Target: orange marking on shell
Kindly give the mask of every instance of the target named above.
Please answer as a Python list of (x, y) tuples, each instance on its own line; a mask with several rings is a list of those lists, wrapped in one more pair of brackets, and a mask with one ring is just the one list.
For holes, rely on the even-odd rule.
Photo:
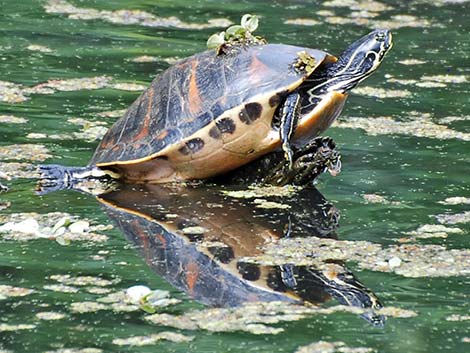
[(191, 262), (187, 265), (186, 270), (186, 282), (188, 286), (188, 290), (191, 294), (192, 293), (195, 285), (199, 276), (199, 268), (196, 262)]
[(253, 76), (252, 77), (255, 82), (260, 81), (263, 76), (264, 78), (265, 73), (270, 69), (263, 63), (254, 55), (253, 54), (252, 59), (250, 66), (250, 72), (251, 72)]
[(163, 246), (165, 249), (167, 246), (167, 242), (165, 238), (164, 238), (162, 234), (157, 233), (156, 235), (155, 233), (155, 236), (158, 240)]
[(192, 68), (191, 69), (191, 77), (189, 82), (188, 93), (189, 106), (189, 110), (191, 114), (196, 115), (202, 110), (202, 101), (199, 94), (199, 90), (197, 86), (196, 77), (196, 71), (198, 63), (197, 61), (193, 61), (191, 64)]
[(147, 108), (146, 114), (143, 121), (143, 124), (138, 134), (134, 136), (132, 140), (135, 141), (139, 140), (149, 135), (149, 129), (152, 116), (151, 112), (153, 99), (154, 95), (154, 91), (151, 87), (148, 92), (149, 92)]
[(168, 130), (165, 130), (163, 131), (158, 135), (154, 138), (157, 140), (161, 140), (165, 138), (168, 134)]
[(150, 263), (151, 257), (151, 248), (150, 250), (147, 234), (144, 233), (141, 229), (138, 221), (137, 220), (133, 220), (131, 224), (133, 224), (132, 225), (136, 231), (137, 236), (139, 237), (141, 242), (144, 255), (145, 261)]

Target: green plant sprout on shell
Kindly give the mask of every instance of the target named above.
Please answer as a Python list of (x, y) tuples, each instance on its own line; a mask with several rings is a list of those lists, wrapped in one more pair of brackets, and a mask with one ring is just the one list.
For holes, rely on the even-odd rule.
[(254, 45), (265, 44), (266, 40), (262, 37), (251, 34), (256, 30), (259, 24), (259, 17), (255, 15), (246, 14), (242, 16), (240, 25), (235, 25), (231, 26), (224, 31), (219, 33), (216, 33), (209, 37), (207, 44), (207, 48), (216, 50), (217, 55), (228, 54), (232, 48), (245, 45)]

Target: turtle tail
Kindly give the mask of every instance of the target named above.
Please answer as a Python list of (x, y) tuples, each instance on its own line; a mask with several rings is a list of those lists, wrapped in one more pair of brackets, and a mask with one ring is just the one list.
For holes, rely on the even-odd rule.
[(94, 178), (93, 171), (97, 168), (93, 167), (70, 167), (59, 165), (52, 165), (39, 165), (39, 172), (40, 176), (36, 192), (40, 195), (43, 195), (55, 191), (67, 189), (74, 189), (79, 182), (85, 179)]

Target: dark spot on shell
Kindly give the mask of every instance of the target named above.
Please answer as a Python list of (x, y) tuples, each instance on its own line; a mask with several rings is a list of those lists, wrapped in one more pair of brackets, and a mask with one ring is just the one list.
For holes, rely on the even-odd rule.
[(260, 103), (253, 102), (255, 103), (251, 103), (245, 104), (244, 108), (240, 111), (239, 116), (240, 120), (244, 123), (248, 125), (250, 124), (259, 118), (260, 118), (263, 109)]
[(279, 94), (277, 94), (273, 95), (269, 100), (269, 104), (271, 108), (272, 107), (278, 106), (281, 100), (281, 98)]
[(195, 153), (201, 150), (204, 146), (204, 141), (200, 138), (194, 138), (192, 139), (187, 141), (184, 146), (179, 149), (179, 152), (184, 155), (194, 154)]
[(259, 265), (255, 264), (240, 262), (237, 263), (237, 268), (239, 272), (245, 280), (251, 281), (255, 281), (259, 279), (261, 274), (260, 270)]
[(287, 89), (286, 91), (279, 92), (274, 95), (269, 99), (269, 103), (270, 107), (274, 107), (279, 105), (281, 101), (288, 93)]
[(221, 133), (218, 127), (215, 124), (209, 131), (209, 136), (215, 139), (219, 139), (221, 137)]
[(234, 257), (234, 253), (232, 247), (227, 247), (221, 246), (219, 247), (208, 247), (209, 253), (213, 254), (214, 258), (224, 264), (228, 264)]
[(231, 134), (234, 133), (236, 127), (234, 121), (230, 118), (223, 118), (217, 121), (216, 120), (216, 125), (222, 134), (223, 133), (227, 133)]
[(209, 134), (212, 138), (217, 139), (219, 139), (223, 133), (227, 133), (231, 134), (235, 132), (236, 126), (234, 122), (231, 118), (226, 117), (216, 121), (216, 125), (209, 130)]

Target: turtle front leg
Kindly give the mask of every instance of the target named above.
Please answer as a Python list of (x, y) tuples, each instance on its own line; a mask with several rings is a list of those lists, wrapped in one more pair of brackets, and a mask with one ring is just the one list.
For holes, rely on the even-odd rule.
[(294, 136), (300, 114), (300, 93), (292, 93), (287, 97), (280, 110), (280, 126), (279, 131), (280, 135), (280, 139), (282, 143), (282, 148), (284, 152), (286, 160), (288, 161), (288, 168), (291, 169), (293, 165), (293, 152), (292, 148), (291, 141)]

